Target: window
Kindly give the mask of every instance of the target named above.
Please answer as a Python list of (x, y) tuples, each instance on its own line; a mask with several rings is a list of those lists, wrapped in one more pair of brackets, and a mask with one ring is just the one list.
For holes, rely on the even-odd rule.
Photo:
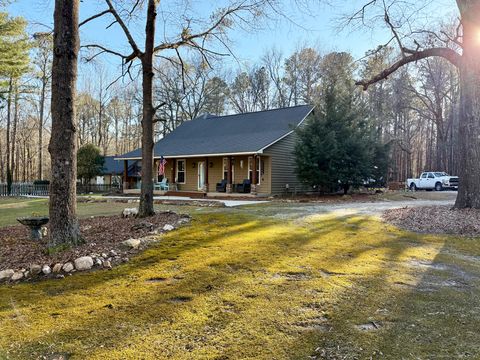
[(176, 175), (176, 182), (180, 184), (185, 184), (186, 175), (186, 171), (185, 160), (181, 159), (183, 160), (177, 160)]
[(223, 179), (226, 180), (228, 179), (228, 158), (223, 158)]
[[(261, 157), (257, 157), (256, 166), (256, 178), (257, 182), (256, 183), (257, 185), (260, 184), (261, 163), (262, 162), (260, 158)], [(253, 163), (253, 157), (249, 157), (248, 160), (248, 171), (249, 179), (252, 183), (253, 181), (252, 173)]]
[(423, 173), (421, 176), (421, 178), (427, 178), (427, 173)]
[(428, 173), (428, 178), (431, 179), (436, 177), (431, 173)]
[[(226, 158), (223, 158), (223, 178), (224, 180), (228, 180), (228, 158), (224, 157)], [(234, 181), (234, 177), (235, 179), (234, 173), (235, 175), (234, 166), (233, 160), (231, 164), (232, 170), (232, 184)]]

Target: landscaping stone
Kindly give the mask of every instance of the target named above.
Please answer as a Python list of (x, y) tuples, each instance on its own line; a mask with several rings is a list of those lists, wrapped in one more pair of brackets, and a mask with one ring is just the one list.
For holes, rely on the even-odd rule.
[(92, 257), (88, 256), (82, 256), (84, 257), (77, 258), (74, 262), (76, 270), (81, 271), (83, 271), (88, 270), (92, 268), (94, 263)]
[(44, 275), (49, 275), (52, 271), (51, 267), (47, 265), (45, 265), (41, 268), (43, 269), (41, 270)]
[(129, 239), (125, 241), (121, 244), (130, 249), (138, 249), (138, 248), (141, 244), (141, 240), (137, 239)]
[(102, 258), (107, 259), (108, 257), (109, 256), (105, 253), (102, 253), (101, 256)]
[(167, 224), (163, 226), (163, 230), (166, 231), (171, 231), (175, 229), (175, 227), (174, 226), (170, 224)]
[(100, 258), (96, 258), (95, 261), (95, 265), (98, 266), (102, 266), (103, 263), (101, 259)]
[(154, 227), (154, 224), (151, 223), (146, 221), (142, 221), (142, 222), (136, 224), (131, 227), (131, 230), (135, 231), (139, 230), (146, 229), (150, 231), (152, 231)]
[(103, 266), (106, 268), (110, 268), (108, 269), (112, 268), (111, 262), (108, 260), (107, 260), (103, 262)]
[(20, 271), (16, 272), (15, 272), (10, 279), (12, 281), (16, 281), (20, 280), (24, 277), (24, 273)]
[(14, 273), (15, 273), (14, 270), (10, 269), (8, 269), (6, 270), (0, 271), (0, 281), (9, 280), (10, 280)]
[(52, 273), (58, 273), (62, 270), (63, 264), (59, 263), (58, 263), (56, 264), (55, 264), (52, 271), (54, 272)]
[(115, 250), (111, 250), (109, 253), (111, 257), (114, 257), (118, 255), (118, 254)]
[(71, 263), (73, 262), (68, 262), (63, 265), (62, 270), (67, 273), (68, 273), (75, 269), (73, 264)]
[(132, 217), (136, 217), (138, 214), (138, 209), (136, 208), (127, 208), (122, 211), (122, 217), (127, 218)]
[(36, 264), (32, 264), (30, 267), (30, 273), (33, 275), (37, 275), (41, 273), (42, 271), (42, 267), (40, 265)]

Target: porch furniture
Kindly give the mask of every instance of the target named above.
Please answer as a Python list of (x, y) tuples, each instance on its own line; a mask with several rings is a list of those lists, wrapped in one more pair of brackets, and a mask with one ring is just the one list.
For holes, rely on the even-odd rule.
[(162, 182), (156, 183), (154, 185), (154, 189), (157, 190), (169, 191), (169, 184), (167, 182), (167, 178), (164, 178), (160, 181)]
[(227, 181), (226, 179), (222, 179), (221, 182), (216, 184), (216, 192), (226, 192)]
[(240, 193), (250, 193), (251, 191), (251, 181), (248, 179), (244, 179), (242, 183), (240, 184), (236, 184), (235, 187), (235, 192)]

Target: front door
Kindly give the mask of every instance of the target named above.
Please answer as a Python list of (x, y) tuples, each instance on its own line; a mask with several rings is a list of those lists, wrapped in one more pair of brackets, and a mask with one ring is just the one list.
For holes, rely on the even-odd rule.
[(203, 191), (205, 186), (205, 162), (201, 161), (203, 162), (198, 162), (198, 190)]

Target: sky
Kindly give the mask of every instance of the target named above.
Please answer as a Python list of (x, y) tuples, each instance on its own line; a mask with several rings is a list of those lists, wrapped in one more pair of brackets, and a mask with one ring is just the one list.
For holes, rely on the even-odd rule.
[[(381, 26), (368, 26), (361, 29), (339, 29), (341, 15), (350, 14), (362, 7), (366, 0), (311, 0), (308, 7), (298, 5), (307, 0), (283, 0), (279, 15), (269, 11), (270, 19), (256, 19), (246, 27), (254, 26), (255, 30), (237, 28), (229, 33), (229, 45), (236, 57), (225, 58), (222, 65), (233, 68), (258, 62), (267, 50), (275, 48), (287, 56), (294, 52), (299, 46), (305, 45), (315, 47), (323, 52), (334, 51), (348, 51), (358, 60), (368, 51), (389, 40), (389, 31)], [(157, 25), (158, 32), (157, 39), (162, 39), (178, 32), (178, 24), (182, 22), (182, 15), (205, 19), (217, 8), (226, 4), (227, 0), (192, 0), (174, 1), (161, 1)], [(17, 0), (8, 7), (8, 11), (12, 16), (24, 16), (30, 23), (29, 29), (31, 33), (53, 29), (53, 10), (54, 0)], [(81, 30), (81, 44), (98, 43), (127, 54), (129, 49), (124, 35), (119, 27), (115, 25), (106, 30), (111, 21), (110, 14), (84, 26)], [(422, 11), (425, 22), (433, 22), (455, 13), (455, 0), (426, 0), (427, 8)], [(102, 0), (82, 0), (80, 7), (80, 21), (107, 8)], [(144, 25), (140, 19), (129, 24), (134, 36), (141, 44)], [(119, 71), (119, 59), (105, 56), (101, 59), (112, 73)], [(130, 0), (116, 0), (127, 4)], [(199, 24), (198, 29), (205, 27)], [(412, 4), (420, 2), (413, 0)], [(180, 4), (174, 7), (170, 4)]]

